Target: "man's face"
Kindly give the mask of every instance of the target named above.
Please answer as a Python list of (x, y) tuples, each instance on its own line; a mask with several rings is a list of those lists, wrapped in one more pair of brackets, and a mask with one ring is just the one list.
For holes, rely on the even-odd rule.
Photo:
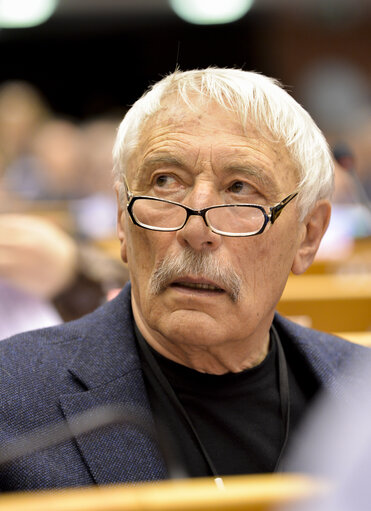
[[(261, 235), (243, 238), (228, 238), (212, 233), (201, 217), (191, 216), (184, 228), (176, 232), (157, 232), (143, 229), (132, 224), (125, 207), (119, 212), (119, 232), (122, 243), (122, 258), (128, 262), (132, 286), (132, 304), (136, 321), (147, 340), (151, 340), (164, 351), (173, 351), (180, 346), (184, 349), (233, 349), (234, 344), (254, 348), (257, 344), (266, 342), (275, 307), (282, 293), (302, 236), (302, 225), (298, 222), (295, 200), (286, 207), (277, 221)], [(168, 101), (162, 110), (147, 122), (140, 137), (138, 149), (130, 160), (127, 175), (128, 185), (133, 195), (149, 195), (171, 199), (195, 209), (200, 209), (216, 204), (245, 202), (270, 207), (296, 190), (297, 182), (295, 170), (283, 145), (267, 139), (253, 126), (248, 126), (245, 133), (236, 117), (213, 103), (194, 112), (181, 102)], [(186, 253), (208, 259), (212, 266), (221, 268), (217, 275), (201, 266), (201, 270), (191, 265), (172, 274), (171, 281), (155, 293), (153, 289), (154, 275), (163, 262), (176, 261)], [(237, 297), (230, 289), (237, 278)]]

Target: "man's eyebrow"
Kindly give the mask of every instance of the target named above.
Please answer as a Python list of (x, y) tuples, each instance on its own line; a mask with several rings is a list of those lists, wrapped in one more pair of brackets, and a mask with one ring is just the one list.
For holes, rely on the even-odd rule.
[(160, 154), (148, 158), (142, 163), (138, 169), (138, 174), (145, 172), (154, 168), (159, 167), (163, 165), (167, 166), (184, 167), (184, 163), (180, 159), (170, 155), (164, 154)]

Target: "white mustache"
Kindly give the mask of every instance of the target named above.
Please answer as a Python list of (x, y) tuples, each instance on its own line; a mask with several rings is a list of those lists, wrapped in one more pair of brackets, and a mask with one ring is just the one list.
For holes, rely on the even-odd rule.
[(222, 267), (212, 253), (196, 252), (189, 248), (185, 248), (178, 256), (166, 255), (160, 262), (152, 275), (150, 283), (150, 292), (155, 295), (158, 295), (165, 290), (170, 283), (183, 277), (190, 276), (198, 277), (210, 280), (224, 290), (229, 295), (233, 302), (237, 302), (240, 293), (241, 285), (241, 280), (235, 271), (229, 268)]

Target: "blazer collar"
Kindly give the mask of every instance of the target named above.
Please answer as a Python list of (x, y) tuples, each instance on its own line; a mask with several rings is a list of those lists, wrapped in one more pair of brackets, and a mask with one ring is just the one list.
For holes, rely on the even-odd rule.
[[(75, 333), (81, 345), (74, 360), (70, 364), (69, 371), (85, 388), (89, 389), (109, 382), (122, 376), (135, 369), (141, 368), (135, 340), (130, 295), (131, 287), (128, 283), (116, 298), (75, 323), (78, 327)], [(74, 329), (74, 323), (71, 323), (71, 328)]]

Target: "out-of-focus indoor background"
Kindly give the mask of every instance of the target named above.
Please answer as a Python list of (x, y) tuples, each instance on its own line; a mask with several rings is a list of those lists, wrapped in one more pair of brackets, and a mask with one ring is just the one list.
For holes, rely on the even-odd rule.
[(31, 328), (30, 316), (37, 326), (75, 318), (93, 309), (116, 292), (129, 277), (119, 258), (119, 245), (115, 237), (116, 212), (111, 177), (111, 151), (117, 126), (127, 109), (151, 83), (178, 67), (183, 70), (214, 65), (255, 70), (279, 79), (293, 96), (310, 112), (327, 137), (336, 157), (336, 186), (332, 221), (315, 264), (303, 277), (291, 277), (279, 307), (280, 311), (306, 324), (332, 332), (345, 332), (354, 339), (371, 328), (371, 0), (117, 0), (0, 0), (0, 316), (9, 327), (0, 338), (16, 330)]

